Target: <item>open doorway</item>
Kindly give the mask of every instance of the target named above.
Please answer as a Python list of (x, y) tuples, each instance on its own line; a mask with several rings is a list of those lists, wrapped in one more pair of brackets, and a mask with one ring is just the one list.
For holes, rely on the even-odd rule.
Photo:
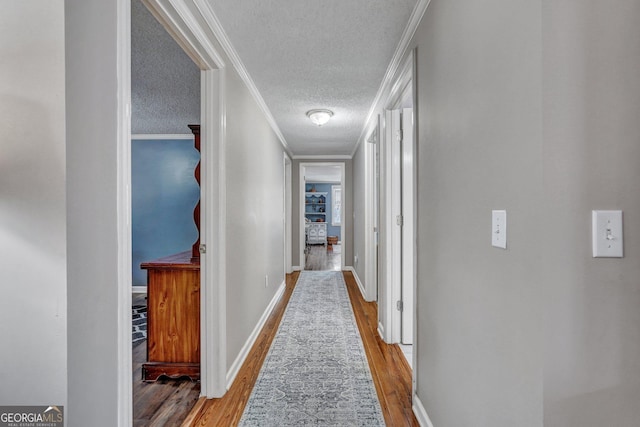
[(302, 270), (328, 270), (341, 271), (344, 265), (344, 248), (345, 224), (343, 210), (345, 194), (345, 163), (301, 163), (300, 168), (300, 194), (301, 254)]
[(284, 204), (283, 208), (284, 210), (283, 216), (284, 226), (284, 268), (285, 274), (289, 274), (293, 272), (292, 261), (292, 162), (289, 156), (285, 153), (283, 157), (284, 192), (283, 196)]
[[(131, 90), (132, 110), (131, 119), (132, 137), (131, 142), (132, 286), (133, 371), (132, 384), (134, 425), (180, 424), (200, 396), (200, 383), (194, 372), (200, 368), (200, 341), (184, 337), (200, 334), (199, 302), (199, 237), (201, 85), (200, 69), (140, 0), (132, 0), (131, 5)], [(160, 274), (173, 277), (184, 276), (179, 282), (180, 288), (194, 294), (187, 299), (178, 289), (171, 290), (157, 279)], [(175, 360), (190, 365), (189, 377), (175, 370), (167, 353), (179, 347), (183, 352)], [(164, 324), (170, 315), (179, 330), (172, 338), (176, 344), (166, 345)], [(190, 310), (191, 315), (181, 315), (175, 307), (178, 300)]]
[(403, 350), (410, 365), (414, 367), (415, 353), (413, 348), (415, 315), (415, 293), (416, 285), (415, 274), (416, 242), (415, 209), (417, 196), (416, 191), (416, 171), (415, 164), (416, 152), (414, 118), (415, 96), (415, 87), (413, 79), (414, 57), (413, 52), (407, 59), (400, 72), (386, 105), (383, 118), (383, 130), (380, 151), (382, 172), (380, 183), (381, 199), (380, 210), (381, 244), (379, 272), (380, 294), (380, 329), (386, 342), (399, 344)]
[[(146, 412), (164, 414), (165, 418), (154, 420), (151, 424), (179, 422), (178, 418), (168, 419), (181, 409), (188, 409), (201, 395), (209, 398), (222, 396), (226, 390), (226, 345), (224, 308), (225, 256), (223, 249), (226, 235), (223, 227), (225, 198), (224, 159), (224, 64), (218, 52), (208, 43), (204, 44), (193, 32), (203, 29), (185, 25), (183, 20), (192, 18), (192, 13), (201, 13), (193, 10), (187, 12), (181, 2), (166, 2), (162, 0), (142, 0), (144, 7), (137, 0), (131, 2), (133, 7), (140, 6), (159, 27), (155, 29), (174, 43), (173, 47), (193, 66), (193, 78), (198, 85), (194, 93), (190, 93), (188, 97), (197, 107), (196, 117), (185, 119), (182, 114), (183, 110), (175, 105), (172, 100), (165, 102), (161, 110), (172, 114), (172, 119), (183, 125), (199, 123), (197, 138), (194, 132), (184, 144), (194, 146), (193, 142), (199, 140), (201, 164), (195, 171), (189, 167), (180, 169), (186, 171), (177, 179), (194, 180), (194, 172), (199, 177), (200, 189), (195, 191), (200, 198), (199, 215), (194, 211), (195, 203), (188, 210), (189, 221), (200, 225), (199, 241), (190, 240), (181, 250), (190, 254), (188, 263), (193, 264), (195, 257), (198, 261), (197, 278), (194, 274), (189, 283), (190, 290), (197, 286), (197, 291), (189, 292), (191, 305), (199, 310), (182, 310), (181, 315), (188, 313), (193, 330), (198, 330), (197, 334), (188, 334), (189, 348), (197, 351), (197, 355), (187, 368), (197, 364), (197, 375), (192, 370), (184, 374), (193, 379), (199, 376), (200, 382), (195, 384), (198, 389), (194, 399), (190, 393), (187, 401), (176, 402), (174, 393), (172, 399), (155, 399), (155, 408), (141, 408)], [(175, 79), (184, 91), (184, 74), (174, 70)], [(166, 377), (174, 378), (183, 377), (181, 372), (166, 372)], [(155, 49), (150, 54), (162, 58), (164, 49)], [(131, 363), (120, 367), (120, 373), (125, 370), (131, 375)], [(149, 317), (149, 332), (156, 329), (158, 322), (152, 325)], [(175, 362), (176, 368), (181, 361), (167, 360), (162, 366)], [(134, 402), (133, 409), (134, 415), (140, 402)], [(159, 67), (172, 68), (167, 64), (162, 63)], [(121, 402), (125, 407), (130, 407), (130, 402)], [(149, 90), (156, 96), (157, 87)], [(177, 168), (171, 168), (172, 172), (177, 173)], [(129, 201), (121, 200), (124, 205)], [(174, 140), (177, 135), (170, 135)]]

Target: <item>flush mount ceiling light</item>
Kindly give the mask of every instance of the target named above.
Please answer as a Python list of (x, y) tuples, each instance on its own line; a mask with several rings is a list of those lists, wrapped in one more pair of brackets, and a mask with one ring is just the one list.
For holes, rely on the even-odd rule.
[(329, 119), (333, 116), (333, 112), (329, 110), (325, 109), (315, 109), (307, 112), (306, 114), (312, 122), (318, 126), (321, 126), (329, 121)]

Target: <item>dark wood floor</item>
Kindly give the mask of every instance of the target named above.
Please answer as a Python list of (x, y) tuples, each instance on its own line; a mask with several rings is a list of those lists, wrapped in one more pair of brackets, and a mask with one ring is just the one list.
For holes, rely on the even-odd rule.
[(305, 270), (324, 270), (341, 271), (341, 253), (331, 245), (308, 245), (305, 251)]
[[(133, 351), (133, 427), (149, 426), (158, 427), (164, 426), (171, 427), (180, 425), (187, 417), (200, 395), (200, 383), (187, 380), (160, 380), (154, 383), (146, 383), (141, 380), (142, 376), (141, 369), (142, 365), (146, 360), (146, 340), (134, 344)], [(138, 294), (133, 296), (133, 305), (146, 305), (145, 294)]]
[[(419, 426), (412, 412), (411, 405), (411, 371), (398, 345), (387, 345), (380, 338), (377, 332), (377, 304), (364, 301), (351, 272), (343, 272), (357, 322), (363, 341), (386, 423), (390, 426)], [(223, 398), (207, 400), (201, 397), (182, 425), (204, 427), (236, 426), (238, 423), (285, 310), (296, 283), (299, 273), (295, 273), (287, 276), (285, 293), (274, 309), (230, 389)]]

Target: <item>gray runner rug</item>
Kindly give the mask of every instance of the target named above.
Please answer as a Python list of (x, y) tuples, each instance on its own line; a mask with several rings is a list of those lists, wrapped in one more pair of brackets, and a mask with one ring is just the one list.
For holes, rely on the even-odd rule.
[(241, 426), (385, 426), (384, 420), (360, 335), (351, 306), (342, 273), (326, 271), (303, 271), (300, 276), (239, 424)]

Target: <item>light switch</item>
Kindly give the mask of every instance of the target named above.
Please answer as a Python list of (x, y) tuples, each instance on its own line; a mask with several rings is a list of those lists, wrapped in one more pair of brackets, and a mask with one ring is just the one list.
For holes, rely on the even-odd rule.
[(623, 234), (622, 211), (610, 211), (594, 210), (592, 213), (592, 235), (593, 257), (614, 257), (623, 258)]
[(506, 210), (492, 210), (492, 246), (494, 247), (506, 249), (507, 239), (507, 221)]

